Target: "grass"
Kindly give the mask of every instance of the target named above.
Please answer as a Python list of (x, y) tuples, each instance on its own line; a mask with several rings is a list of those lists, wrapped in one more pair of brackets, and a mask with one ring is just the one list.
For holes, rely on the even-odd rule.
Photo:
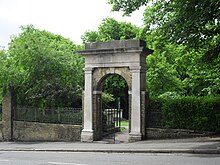
[(129, 126), (129, 122), (127, 121), (121, 121), (121, 127), (128, 127)]
[[(129, 122), (127, 121), (120, 121), (120, 126), (123, 127), (128, 127), (129, 126)], [(115, 122), (115, 126), (118, 126), (118, 122)]]

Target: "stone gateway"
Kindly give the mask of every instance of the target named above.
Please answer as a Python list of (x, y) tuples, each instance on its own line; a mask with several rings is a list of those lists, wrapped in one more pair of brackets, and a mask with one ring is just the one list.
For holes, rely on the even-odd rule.
[(153, 51), (147, 48), (145, 42), (141, 40), (116, 40), (118, 41), (86, 43), (84, 51), (78, 52), (85, 57), (85, 80), (84, 103), (84, 118), (83, 129), (81, 135), (81, 141), (86, 142), (91, 142), (102, 138), (102, 99), (101, 101), (102, 87), (104, 81), (109, 75), (113, 74), (117, 74), (123, 77), (126, 81), (128, 85), (129, 103), (130, 120), (130, 124), (129, 141), (138, 141), (145, 138), (145, 124), (146, 84), (146, 56), (152, 53)]

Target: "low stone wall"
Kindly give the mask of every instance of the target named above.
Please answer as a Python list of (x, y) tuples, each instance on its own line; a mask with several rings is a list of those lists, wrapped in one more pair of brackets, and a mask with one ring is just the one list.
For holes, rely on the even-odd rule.
[(4, 140), (3, 139), (2, 128), (2, 121), (0, 121), (0, 141)]
[(15, 121), (13, 123), (13, 140), (18, 141), (80, 141), (81, 136), (80, 138), (82, 127), (83, 126), (77, 125), (57, 124), (43, 123), (27, 122)]
[(185, 138), (200, 137), (205, 136), (212, 135), (215, 133), (207, 132), (197, 132), (192, 130), (176, 129), (168, 129), (152, 128), (146, 128), (147, 135), (147, 139), (170, 139)]

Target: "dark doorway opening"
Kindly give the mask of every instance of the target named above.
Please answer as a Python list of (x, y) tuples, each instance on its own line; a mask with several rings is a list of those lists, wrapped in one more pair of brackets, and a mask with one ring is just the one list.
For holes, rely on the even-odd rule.
[(102, 90), (102, 114), (103, 132), (103, 136), (106, 137), (116, 140), (117, 140), (116, 134), (119, 132), (123, 132), (124, 131), (128, 132), (129, 128), (129, 109), (128, 90), (128, 86), (126, 80), (121, 76), (117, 74), (107, 74), (103, 79), (101, 85), (100, 83)]

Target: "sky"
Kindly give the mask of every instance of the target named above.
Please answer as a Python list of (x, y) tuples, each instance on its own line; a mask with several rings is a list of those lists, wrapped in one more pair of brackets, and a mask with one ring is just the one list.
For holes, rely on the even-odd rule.
[(0, 46), (7, 48), (7, 46), (10, 41), (10, 36), (15, 35), (17, 36), (21, 31), (19, 26), (23, 26), (33, 24), (37, 29), (50, 31), (55, 34), (59, 34), (66, 38), (69, 38), (77, 44), (82, 44), (81, 37), (87, 30), (97, 30), (99, 25), (104, 18), (114, 18), (119, 21), (130, 22), (138, 26), (142, 26), (143, 11), (144, 9), (142, 8), (138, 11), (134, 12), (130, 17), (123, 17), (123, 12), (111, 12), (111, 5), (107, 4), (108, 0), (0, 0)]

